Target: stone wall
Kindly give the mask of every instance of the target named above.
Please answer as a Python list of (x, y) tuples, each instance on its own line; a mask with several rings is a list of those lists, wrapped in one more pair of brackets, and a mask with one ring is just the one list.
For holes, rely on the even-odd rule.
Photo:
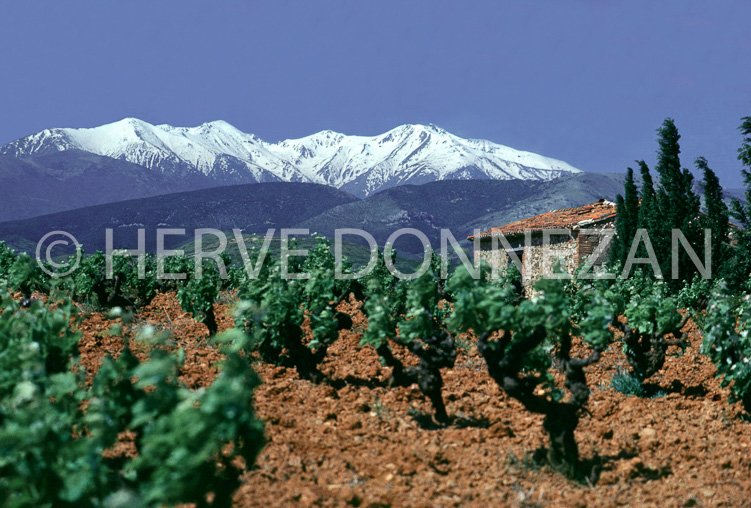
[(474, 254), (475, 263), (483, 260), (495, 271), (499, 271), (503, 274), (505, 274), (505, 270), (508, 265), (508, 255), (505, 249), (499, 243), (498, 248), (494, 249), (492, 247), (491, 239), (483, 239), (480, 244), (480, 250), (475, 249)]
[[(547, 248), (542, 244), (544, 239), (541, 233), (526, 236), (519, 236), (507, 239), (510, 248), (521, 256), (523, 282), (525, 286), (530, 287), (544, 275), (552, 277), (554, 264), (559, 261), (564, 272), (572, 276), (576, 273), (577, 268), (586, 261), (589, 256), (597, 247), (604, 237), (593, 232), (612, 229), (614, 224), (610, 222), (591, 228), (572, 230), (568, 229), (566, 234), (551, 234)], [(488, 263), (491, 268), (504, 274), (511, 261), (510, 257), (500, 240), (497, 240), (497, 248), (493, 249), (492, 240), (488, 238), (481, 241), (479, 250), (475, 250), (475, 261), (483, 260)], [(592, 271), (598, 272), (608, 260), (609, 245), (595, 263)]]
[(562, 235), (551, 236), (549, 245), (544, 246), (542, 236), (532, 238), (531, 245), (525, 246), (523, 260), (523, 282), (525, 286), (531, 287), (538, 280), (543, 277), (552, 277), (554, 273), (553, 268), (556, 263), (560, 263), (560, 267), (564, 273), (571, 275), (575, 273), (576, 267), (578, 243), (572, 235), (563, 236)]

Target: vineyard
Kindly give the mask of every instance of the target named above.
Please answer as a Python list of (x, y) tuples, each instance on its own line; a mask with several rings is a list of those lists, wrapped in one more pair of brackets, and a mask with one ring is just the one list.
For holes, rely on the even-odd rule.
[[(69, 277), (49, 277), (33, 259), (0, 245), (0, 364), (0, 497), (6, 506), (154, 506), (192, 503), (198, 506), (267, 506), (285, 504), (336, 506), (621, 504), (700, 506), (741, 504), (751, 498), (751, 425), (751, 340), (748, 335), (751, 305), (748, 295), (729, 291), (722, 281), (697, 280), (676, 291), (638, 274), (629, 280), (542, 280), (531, 297), (524, 293), (517, 274), (498, 278), (483, 265), (477, 278), (461, 266), (446, 280), (439, 278), (441, 259), (434, 255), (428, 273), (409, 281), (391, 275), (381, 254), (372, 273), (361, 279), (334, 279), (334, 256), (327, 240), (322, 237), (307, 256), (289, 259), (291, 273), (308, 273), (310, 278), (282, 279), (280, 258), (269, 257), (253, 272), (229, 263), (224, 278), (219, 264), (206, 262), (199, 277), (188, 257), (167, 259), (115, 257), (110, 278), (103, 254), (83, 255), (81, 266)], [(161, 271), (187, 274), (183, 279), (158, 278)]]

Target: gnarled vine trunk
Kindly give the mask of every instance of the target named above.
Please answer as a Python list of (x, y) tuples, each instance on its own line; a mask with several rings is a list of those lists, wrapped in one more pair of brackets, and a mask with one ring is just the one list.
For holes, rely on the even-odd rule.
[(557, 401), (549, 395), (536, 393), (536, 389), (543, 381), (542, 376), (535, 374), (524, 374), (521, 370), (522, 356), (540, 345), (547, 335), (544, 329), (538, 329), (524, 340), (511, 343), (511, 336), (507, 333), (497, 341), (489, 342), (489, 334), (482, 334), (478, 339), (478, 349), (485, 359), (489, 373), (496, 382), (508, 395), (522, 403), (528, 411), (545, 415), (543, 427), (549, 437), (548, 462), (554, 468), (569, 476), (575, 476), (579, 463), (579, 454), (574, 432), (578, 425), (580, 409), (588, 402), (589, 394), (584, 368), (600, 359), (601, 350), (596, 347), (593, 354), (586, 359), (570, 358), (571, 337), (563, 337), (555, 356), (561, 364), (565, 377), (565, 388), (572, 394), (567, 402)]

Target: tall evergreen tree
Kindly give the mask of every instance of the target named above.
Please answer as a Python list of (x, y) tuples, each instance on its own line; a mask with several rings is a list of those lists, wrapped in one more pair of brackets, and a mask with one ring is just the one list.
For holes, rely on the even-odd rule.
[(703, 227), (711, 230), (712, 239), (711, 246), (711, 255), (713, 271), (713, 276), (717, 275), (721, 276), (726, 273), (726, 264), (728, 257), (729, 210), (723, 199), (723, 194), (719, 179), (715, 173), (709, 166), (707, 160), (703, 157), (698, 157), (695, 162), (698, 169), (702, 171), (703, 177), (702, 187), (704, 194), (704, 214), (701, 221)]
[(657, 204), (657, 198), (652, 177), (648, 166), (644, 160), (637, 161), (640, 168), (640, 173), (642, 181), (641, 196), (641, 205), (639, 209), (637, 224), (639, 228), (650, 230), (654, 225), (655, 220), (658, 215)]
[(751, 225), (751, 174), (748, 169), (751, 169), (751, 117), (744, 117), (739, 129), (744, 137), (741, 147), (738, 150), (739, 154), (738, 159), (747, 167), (741, 170), (744, 182), (745, 190), (745, 206), (737, 199), (733, 199), (732, 204), (732, 214), (741, 224), (744, 230), (748, 230)]
[(653, 223), (654, 231), (649, 232), (663, 273), (670, 281), (671, 286), (679, 287), (681, 280), (690, 280), (697, 270), (686, 251), (679, 248), (679, 256), (678, 263), (680, 280), (671, 280), (668, 276), (671, 272), (671, 234), (673, 229), (680, 229), (699, 256), (703, 257), (699, 220), (700, 200), (693, 190), (693, 176), (689, 170), (681, 169), (680, 156), (680, 135), (672, 118), (666, 118), (658, 132), (658, 149), (656, 169), (659, 175), (659, 186), (657, 190), (657, 204), (660, 220)]
[(685, 214), (681, 211), (682, 206), (677, 202), (681, 199), (683, 193), (682, 174), (680, 164), (680, 148), (679, 141), (681, 137), (672, 118), (666, 118), (662, 125), (658, 130), (658, 147), (657, 162), (655, 169), (659, 176), (659, 185), (657, 191), (660, 210), (664, 219), (663, 223), (672, 227), (679, 227)]
[[(651, 240), (656, 237), (656, 232), (659, 227), (660, 221), (660, 216), (658, 208), (657, 195), (654, 187), (654, 183), (648, 165), (642, 160), (636, 161), (639, 166), (642, 183), (641, 192), (641, 202), (638, 209), (637, 224), (637, 228), (646, 230)], [(637, 257), (643, 258), (647, 256), (647, 252), (643, 243), (637, 252)]]
[(671, 263), (671, 230), (679, 226), (681, 214), (678, 208), (670, 205), (679, 197), (681, 186), (679, 180), (681, 175), (680, 168), (680, 147), (679, 142), (680, 136), (672, 119), (666, 118), (658, 132), (658, 151), (655, 169), (658, 175), (658, 184), (656, 190), (656, 204), (657, 216), (662, 219), (654, 221), (649, 234), (664, 277), (669, 278)]
[(741, 160), (746, 167), (751, 168), (751, 117), (742, 117), (742, 124), (738, 127), (744, 137), (742, 144), (738, 151), (739, 153), (738, 159)]
[(630, 242), (635, 234), (638, 227), (639, 202), (640, 198), (634, 178), (634, 173), (631, 168), (627, 168), (627, 173), (624, 185), (624, 202), (627, 220), (626, 225), (628, 237)]
[[(694, 190), (694, 177), (689, 169), (683, 168), (681, 182), (682, 186), (682, 191), (680, 195), (683, 216), (679, 227), (690, 243), (701, 260), (705, 259), (704, 235), (701, 218), (701, 198)], [(691, 280), (698, 271), (698, 268), (690, 258), (686, 250), (680, 249), (679, 254), (680, 276), (681, 280)]]
[(738, 243), (733, 251), (731, 284), (736, 287), (746, 283), (751, 269), (751, 171), (751, 117), (743, 117), (739, 129), (743, 137), (743, 142), (738, 151), (738, 158), (745, 167), (742, 171), (745, 189), (745, 203), (741, 203), (737, 198), (732, 200), (731, 215), (740, 223), (741, 229), (736, 235)]
[(620, 193), (616, 197), (616, 209), (615, 228), (616, 234), (613, 240), (610, 255), (611, 262), (623, 265), (628, 254), (627, 247), (628, 243), (626, 231), (626, 215), (624, 198)]
[(634, 179), (634, 171), (630, 166), (627, 170), (626, 178), (624, 184), (624, 196), (618, 195), (616, 201), (616, 237), (614, 241), (613, 256), (614, 260), (619, 262), (623, 265), (627, 257), (632, 242), (635, 236), (638, 225), (639, 205), (639, 197), (636, 185)]

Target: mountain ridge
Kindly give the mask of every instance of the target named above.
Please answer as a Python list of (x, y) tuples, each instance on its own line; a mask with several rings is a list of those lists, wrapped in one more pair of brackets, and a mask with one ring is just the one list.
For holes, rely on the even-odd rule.
[(187, 236), (169, 235), (165, 237), (165, 247), (170, 248), (191, 240), (195, 228), (209, 228), (227, 231), (237, 228), (249, 234), (266, 232), (268, 228), (289, 228), (332, 207), (359, 200), (346, 192), (325, 185), (293, 182), (270, 182), (266, 183), (216, 187), (84, 207), (20, 220), (0, 222), (0, 239), (20, 251), (34, 252), (38, 241), (50, 231), (65, 231), (71, 233), (88, 252), (105, 249), (105, 229), (112, 228), (114, 248), (136, 249), (138, 242), (138, 228), (146, 229), (146, 250), (155, 251), (156, 230), (160, 228), (185, 229)]
[(75, 150), (126, 161), (172, 177), (205, 176), (217, 185), (279, 181), (319, 183), (343, 189), (360, 197), (371, 195), (379, 190), (407, 183), (425, 183), (429, 181), (478, 179), (501, 180), (511, 179), (546, 180), (581, 171), (562, 161), (484, 140), (462, 138), (434, 125), (404, 124), (376, 136), (355, 136), (325, 130), (297, 139), (286, 139), (275, 143), (267, 142), (252, 134), (245, 133), (221, 120), (205, 123), (195, 127), (177, 127), (166, 124), (154, 125), (135, 118), (126, 118), (117, 122), (90, 128), (52, 128), (18, 139), (0, 147), (0, 155), (28, 158)]
[[(72, 233), (89, 252), (104, 248), (105, 228), (114, 228), (115, 247), (136, 248), (137, 228), (146, 228), (147, 249), (153, 250), (157, 228), (185, 228), (188, 237), (167, 237), (167, 247), (185, 244), (196, 228), (213, 228), (225, 231), (240, 227), (247, 234), (264, 234), (267, 229), (288, 227), (307, 228), (310, 232), (332, 237), (336, 228), (358, 228), (371, 233), (381, 248), (392, 233), (401, 228), (415, 228), (426, 234), (434, 247), (438, 249), (441, 228), (450, 229), (457, 240), (468, 246), (465, 238), (472, 234), (474, 227), (487, 228), (515, 220), (520, 213), (532, 215), (553, 209), (582, 205), (603, 197), (611, 199), (622, 187), (622, 175), (582, 173), (548, 181), (524, 181), (518, 180), (488, 181), (431, 182), (423, 185), (407, 185), (386, 189), (367, 198), (361, 199), (329, 186), (317, 184), (276, 182), (212, 188), (90, 207), (18, 221), (0, 223), (0, 237), (15, 248), (32, 252), (40, 238), (50, 231), (62, 230)], [(408, 257), (422, 254), (421, 243), (408, 235), (396, 243), (397, 250)], [(347, 239), (359, 244), (357, 236)]]

